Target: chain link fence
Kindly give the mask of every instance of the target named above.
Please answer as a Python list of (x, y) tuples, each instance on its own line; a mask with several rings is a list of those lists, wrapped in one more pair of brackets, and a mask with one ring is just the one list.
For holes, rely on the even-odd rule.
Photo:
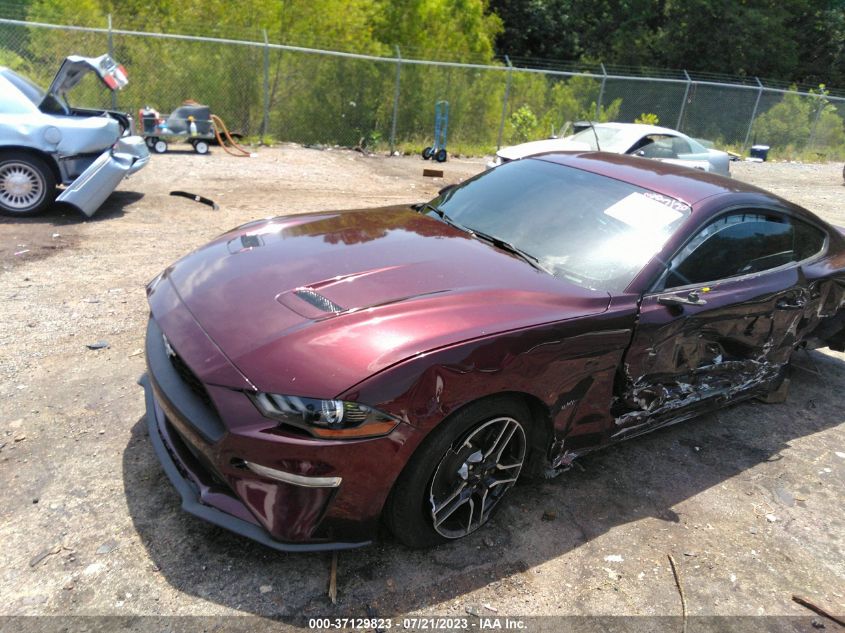
[(0, 62), (46, 88), (63, 58), (70, 54), (97, 56), (107, 51), (127, 68), (131, 84), (117, 95), (108, 94), (91, 75), (69, 95), (74, 105), (117, 108), (135, 113), (146, 105), (168, 113), (189, 98), (208, 105), (234, 132), (270, 140), (416, 152), (433, 143), (434, 103), (449, 101), (448, 146), (452, 153), (487, 153), (500, 146), (562, 134), (567, 122), (584, 119), (629, 122), (653, 114), (661, 124), (741, 153), (754, 143), (770, 145), (774, 154), (790, 158), (835, 160), (845, 158), (845, 97), (773, 87), (754, 80), (721, 81), (674, 72), (659, 72), (652, 76), (628, 75), (600, 65), (584, 64), (569, 71), (514, 66), (510, 63), (470, 64), (404, 58), (399, 48), (391, 58), (288, 46), (262, 41), (249, 41), (46, 24), (0, 18)]

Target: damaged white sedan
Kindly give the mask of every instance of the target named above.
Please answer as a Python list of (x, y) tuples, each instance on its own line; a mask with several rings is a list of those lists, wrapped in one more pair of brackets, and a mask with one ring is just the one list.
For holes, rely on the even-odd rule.
[(149, 160), (149, 152), (142, 138), (133, 134), (133, 121), (127, 114), (99, 109), (87, 109), (70, 106), (66, 95), (88, 72), (94, 72), (109, 90), (119, 90), (127, 84), (126, 71), (107, 54), (96, 58), (70, 56), (64, 60), (54, 80), (46, 92), (27, 78), (8, 68), (0, 67), (0, 213), (19, 217), (41, 213), (55, 201), (69, 204), (91, 217), (123, 179), (140, 170)]

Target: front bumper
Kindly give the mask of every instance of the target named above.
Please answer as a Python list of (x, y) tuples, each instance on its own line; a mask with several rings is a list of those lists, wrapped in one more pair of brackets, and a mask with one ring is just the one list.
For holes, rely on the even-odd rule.
[(321, 440), (282, 428), (261, 414), (246, 394), (253, 387), (207, 335), (181, 301), (168, 278), (157, 282), (149, 297), (152, 311), (146, 339), (147, 372), (141, 383), (146, 389), (147, 419), (154, 448), (166, 472), (181, 496), (185, 511), (281, 551), (303, 551), (343, 549), (369, 544), (378, 532), (381, 510), (393, 484), (422, 436), (413, 426), (402, 423), (388, 436), (353, 441)]
[(57, 197), (57, 201), (73, 205), (88, 217), (92, 216), (123, 179), (143, 168), (150, 161), (150, 155), (143, 138), (136, 136), (127, 136), (119, 139), (115, 146), (105, 151), (77, 178)]
[[(348, 549), (366, 545), (371, 541), (351, 543), (340, 542), (296, 543), (282, 542), (274, 539), (253, 519), (249, 520), (247, 509), (233, 499), (227, 502), (216, 495), (207, 487), (197, 483), (200, 478), (189, 470), (187, 465), (178, 455), (174, 446), (176, 442), (167, 430), (166, 417), (155, 399), (153, 385), (148, 374), (144, 374), (139, 381), (145, 392), (148, 431), (152, 446), (167, 476), (181, 497), (181, 509), (208, 522), (277, 550), (291, 552), (304, 552)], [(215, 502), (219, 505), (228, 505), (231, 512), (226, 512), (210, 504)]]

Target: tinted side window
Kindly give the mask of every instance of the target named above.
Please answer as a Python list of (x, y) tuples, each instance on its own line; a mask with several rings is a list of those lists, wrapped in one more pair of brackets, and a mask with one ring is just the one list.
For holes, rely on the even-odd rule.
[(703, 229), (674, 259), (664, 287), (673, 287), (714, 281), (763, 271), (808, 258), (820, 251), (824, 244), (825, 234), (808, 224), (777, 215), (750, 212), (731, 214), (718, 219)]

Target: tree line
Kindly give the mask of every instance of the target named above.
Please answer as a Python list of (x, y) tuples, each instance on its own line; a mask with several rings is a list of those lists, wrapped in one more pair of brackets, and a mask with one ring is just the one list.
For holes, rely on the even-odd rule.
[[(499, 72), (462, 68), (402, 65), (397, 130), (399, 143), (416, 149), (431, 140), (435, 100), (450, 101), (450, 145), (483, 152), (495, 147), (506, 89), (509, 96), (502, 141), (510, 143), (557, 134), (566, 121), (587, 118), (632, 120), (640, 114), (660, 114), (660, 123), (674, 127), (683, 87), (608, 85), (603, 92), (598, 76), (573, 78), (514, 72), (509, 81), (501, 57), (506, 52), (517, 65), (553, 65), (568, 59), (576, 69), (596, 68), (598, 62), (631, 66), (684, 67), (691, 71), (728, 73), (844, 87), (845, 8), (842, 0), (512, 0), (240, 0), (24, 0), (16, 5), (17, 16), (40, 22), (103, 27), (109, 14), (118, 29), (189, 34), (261, 41), (265, 31), (270, 42), (394, 57), (476, 62), (501, 67)], [(268, 58), (269, 134), (277, 139), (307, 143), (383, 146), (391, 133), (396, 64), (272, 50)], [(125, 36), (114, 37), (115, 56), (130, 69), (130, 86), (119, 97), (121, 103), (170, 111), (187, 98), (207, 103), (236, 129), (253, 135), (263, 130), (265, 56), (261, 48)], [(842, 113), (827, 102), (780, 98), (762, 103), (755, 128), (763, 142), (797, 151), (806, 149), (811, 139), (831, 156), (845, 153)], [(0, 63), (21, 69), (46, 85), (59, 59), (70, 53), (101, 55), (106, 45), (103, 35), (6, 26), (0, 32)], [(690, 106), (685, 130), (731, 146), (743, 142), (754, 94), (746, 90), (740, 115), (727, 116), (720, 96), (696, 114)]]

